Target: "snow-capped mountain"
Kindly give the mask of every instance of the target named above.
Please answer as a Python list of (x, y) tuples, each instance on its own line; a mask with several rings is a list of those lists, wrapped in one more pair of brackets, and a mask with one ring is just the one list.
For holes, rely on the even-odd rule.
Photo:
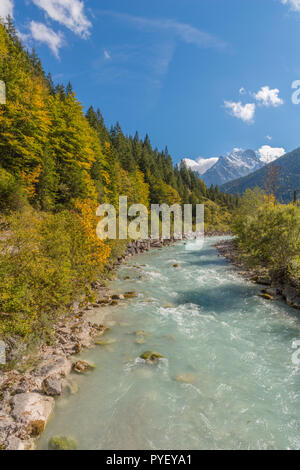
[(263, 167), (264, 165), (253, 150), (248, 150), (244, 151), (240, 150), (235, 150), (229, 155), (220, 157), (217, 163), (201, 176), (207, 186), (214, 185), (221, 185), (227, 182), (247, 175)]
[(211, 158), (207, 159), (203, 158), (199, 158), (198, 160), (184, 159), (181, 161), (185, 163), (187, 167), (191, 169), (196, 173), (200, 175), (202, 175), (213, 166), (217, 163), (218, 159), (219, 158)]
[[(285, 203), (289, 203), (293, 200), (295, 188), (299, 188), (300, 174), (300, 148), (288, 153), (276, 160), (276, 166), (279, 170), (279, 175), (276, 187), (276, 196), (278, 200)], [(259, 187), (263, 189), (269, 169), (273, 167), (273, 161), (257, 171), (237, 180), (229, 182), (224, 185), (220, 188), (222, 192), (240, 195), (243, 194), (246, 189), (254, 189), (255, 187)]]
[(246, 176), (261, 168), (271, 161), (273, 161), (285, 153), (284, 149), (273, 149), (267, 146), (263, 146), (259, 151), (235, 149), (230, 155), (222, 156), (218, 158), (200, 159), (196, 160), (186, 159), (182, 160), (187, 167), (191, 169), (201, 177), (207, 186), (216, 185), (221, 185), (233, 180)]

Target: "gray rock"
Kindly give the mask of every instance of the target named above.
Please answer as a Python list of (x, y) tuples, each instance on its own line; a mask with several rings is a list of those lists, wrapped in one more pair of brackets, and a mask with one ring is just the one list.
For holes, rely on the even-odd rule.
[(288, 305), (295, 308), (300, 309), (300, 298), (299, 293), (297, 289), (289, 286), (285, 286), (282, 292), (284, 298), (285, 298)]
[(64, 377), (70, 374), (71, 368), (71, 363), (63, 356), (51, 356), (47, 359), (34, 371), (34, 375), (42, 378), (46, 378), (50, 376)]
[(46, 395), (54, 397), (57, 396), (61, 395), (62, 391), (62, 386), (61, 381), (57, 379), (54, 377), (50, 376), (43, 381), (43, 390)]

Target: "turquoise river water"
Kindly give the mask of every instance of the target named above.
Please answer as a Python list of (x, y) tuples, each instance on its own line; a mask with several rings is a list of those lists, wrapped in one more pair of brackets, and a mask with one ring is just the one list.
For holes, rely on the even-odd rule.
[[(299, 313), (280, 302), (269, 302), (259, 297), (260, 287), (245, 281), (227, 261), (218, 255), (214, 245), (218, 239), (207, 239), (201, 250), (195, 242), (178, 243), (170, 247), (134, 257), (118, 270), (118, 279), (111, 285), (116, 292), (137, 291), (138, 297), (113, 308), (106, 309), (108, 313), (105, 321), (113, 328), (104, 337), (116, 341), (111, 346), (98, 346), (83, 353), (79, 356), (96, 364), (96, 369), (85, 377), (73, 375), (79, 386), (78, 394), (58, 399), (54, 414), (39, 443), (39, 449), (47, 449), (49, 440), (53, 435), (72, 436), (77, 440), (80, 449), (132, 450), (189, 449), (300, 449), (300, 367), (292, 363), (293, 342), (300, 339), (300, 320)], [(146, 350), (154, 350), (166, 356), (158, 365), (147, 365), (138, 357)], [(137, 344), (136, 330), (146, 331), (145, 344)], [(178, 376), (187, 375), (190, 383), (178, 382)]]

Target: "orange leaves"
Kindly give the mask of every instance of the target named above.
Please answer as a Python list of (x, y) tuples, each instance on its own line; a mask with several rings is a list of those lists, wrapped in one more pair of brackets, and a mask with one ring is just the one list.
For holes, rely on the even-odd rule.
[(39, 165), (30, 173), (26, 173), (25, 171), (21, 171), (21, 175), (26, 193), (29, 199), (30, 200), (34, 198), (36, 194), (36, 185), (39, 179), (41, 172), (41, 166)]

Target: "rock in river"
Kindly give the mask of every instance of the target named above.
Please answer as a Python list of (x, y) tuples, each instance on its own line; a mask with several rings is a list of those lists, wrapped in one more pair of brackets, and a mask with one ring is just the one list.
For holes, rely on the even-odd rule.
[(164, 358), (164, 356), (159, 353), (152, 351), (146, 351), (142, 354), (141, 354), (140, 358), (145, 360), (148, 364), (156, 364), (158, 363), (160, 359)]
[(48, 446), (49, 450), (60, 450), (70, 451), (77, 450), (77, 443), (75, 439), (63, 436), (53, 436), (49, 441), (49, 442)]
[(43, 382), (42, 387), (45, 394), (49, 396), (53, 396), (53, 397), (61, 395), (62, 391), (62, 386), (61, 381), (57, 379), (54, 377), (47, 377)]
[(86, 373), (95, 369), (95, 366), (92, 364), (85, 361), (80, 360), (73, 364), (73, 370), (79, 374)]
[(96, 341), (95, 344), (101, 346), (108, 346), (116, 343), (117, 340), (113, 338), (109, 339), (105, 339)]
[(266, 300), (270, 300), (270, 301), (274, 300), (274, 297), (271, 295), (267, 293), (263, 293), (259, 294), (260, 297)]
[(124, 298), (127, 299), (132, 299), (137, 297), (138, 296), (136, 292), (127, 292), (124, 294)]

